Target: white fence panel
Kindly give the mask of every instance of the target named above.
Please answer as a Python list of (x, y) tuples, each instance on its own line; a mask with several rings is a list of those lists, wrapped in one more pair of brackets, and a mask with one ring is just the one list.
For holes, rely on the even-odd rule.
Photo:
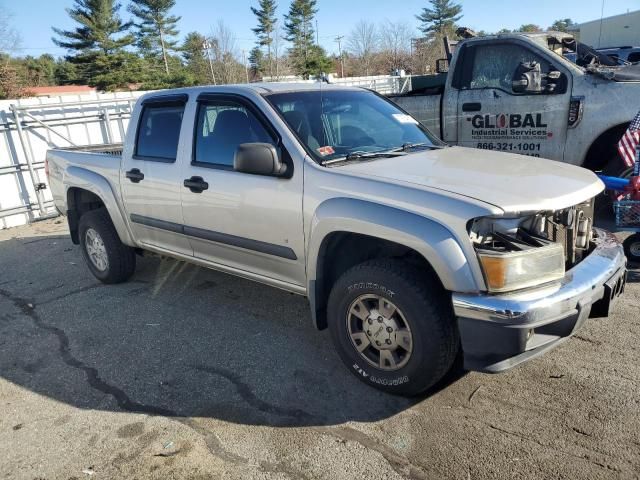
[[(76, 145), (96, 145), (122, 142), (127, 128), (133, 103), (145, 92), (118, 92), (31, 98), (0, 101), (0, 228), (7, 228), (45, 217), (54, 212), (50, 194), (47, 188), (37, 191), (36, 186), (47, 182), (44, 170), (44, 159), (48, 148)], [(30, 164), (33, 172), (32, 178)]]

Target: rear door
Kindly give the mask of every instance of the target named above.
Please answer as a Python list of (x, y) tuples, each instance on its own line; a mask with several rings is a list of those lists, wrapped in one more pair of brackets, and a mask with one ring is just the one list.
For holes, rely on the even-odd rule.
[[(465, 45), (460, 53), (455, 81), (458, 92), (458, 144), (467, 147), (503, 151), (558, 160), (563, 160), (567, 134), (571, 89), (571, 75), (557, 62), (553, 63), (552, 54), (546, 55), (539, 51), (535, 51), (525, 42), (510, 39), (472, 43)], [(563, 74), (554, 92), (534, 94), (530, 93), (518, 94), (513, 91), (512, 82), (520, 63), (539, 62), (543, 73), (557, 70)]]
[[(152, 96), (142, 104), (134, 142), (129, 141), (127, 149), (123, 154), (123, 165), (121, 169), (121, 186), (124, 204), (136, 240), (142, 244), (160, 248), (169, 251), (189, 255), (193, 253), (188, 239), (181, 234), (183, 221), (181, 199), (182, 189), (181, 164), (176, 160), (179, 156), (182, 122), (188, 97), (184, 95)], [(188, 137), (184, 142), (192, 140)]]

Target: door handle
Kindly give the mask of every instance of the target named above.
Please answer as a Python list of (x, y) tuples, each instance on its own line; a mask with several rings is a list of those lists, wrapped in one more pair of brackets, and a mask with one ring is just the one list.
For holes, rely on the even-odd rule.
[(467, 112), (476, 112), (481, 111), (482, 107), (481, 103), (473, 102), (475, 103), (464, 103), (462, 106), (462, 111)]
[(139, 183), (141, 181), (145, 178), (143, 173), (142, 173), (139, 169), (135, 168), (131, 170), (126, 172), (126, 178), (128, 178), (131, 182), (135, 183)]
[(193, 193), (201, 193), (209, 188), (209, 184), (201, 177), (197, 176), (193, 176), (189, 179), (184, 179), (184, 186), (189, 189)]

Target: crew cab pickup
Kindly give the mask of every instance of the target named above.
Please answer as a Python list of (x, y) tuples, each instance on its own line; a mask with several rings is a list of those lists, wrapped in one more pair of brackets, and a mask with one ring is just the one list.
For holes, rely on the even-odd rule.
[[(576, 41), (572, 36), (558, 32), (515, 34), (470, 38), (457, 44), (447, 72), (414, 81), (413, 91), (406, 95), (392, 97), (394, 101), (447, 143), (468, 147), (509, 152), (556, 160), (615, 175), (623, 173), (625, 168), (617, 153), (617, 144), (640, 108), (640, 65), (618, 65), (594, 50)], [(580, 66), (564, 58), (571, 51)]]
[(103, 152), (54, 149), (46, 154), (50, 185), (58, 210), (67, 216), (72, 240), (79, 245), (91, 273), (105, 283), (124, 282), (134, 274), (137, 253), (153, 252), (266, 284), (308, 297), (313, 321), (319, 329), (329, 328), (336, 348), (348, 369), (367, 384), (398, 394), (417, 394), (441, 379), (461, 354), (468, 369), (496, 373), (532, 358), (563, 342), (589, 318), (606, 316), (625, 283), (626, 261), (621, 246), (611, 234), (593, 227), (593, 199), (604, 187), (589, 170), (548, 160), (448, 146), (387, 99), (367, 90), (320, 85), (255, 84), (194, 88), (145, 94), (136, 104), (124, 144), (105, 146)]

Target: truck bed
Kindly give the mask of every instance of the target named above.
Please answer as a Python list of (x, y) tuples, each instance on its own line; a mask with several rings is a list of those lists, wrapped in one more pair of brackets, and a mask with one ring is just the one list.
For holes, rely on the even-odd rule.
[(123, 143), (113, 143), (111, 144), (90, 145), (82, 146), (75, 146), (71, 147), (59, 148), (53, 150), (75, 152), (99, 153), (118, 156), (122, 155), (123, 149)]
[(410, 94), (390, 97), (391, 100), (418, 120), (424, 125), (433, 133), (441, 138), (441, 130), (440, 123), (442, 94)]
[(63, 212), (67, 210), (67, 199), (65, 181), (68, 182), (70, 177), (74, 178), (76, 184), (88, 181), (92, 174), (96, 174), (107, 181), (112, 192), (119, 192), (119, 179), (123, 148), (123, 144), (107, 144), (103, 145), (80, 146), (52, 149), (47, 152), (47, 159), (50, 173), (49, 182), (54, 201), (59, 211)]

